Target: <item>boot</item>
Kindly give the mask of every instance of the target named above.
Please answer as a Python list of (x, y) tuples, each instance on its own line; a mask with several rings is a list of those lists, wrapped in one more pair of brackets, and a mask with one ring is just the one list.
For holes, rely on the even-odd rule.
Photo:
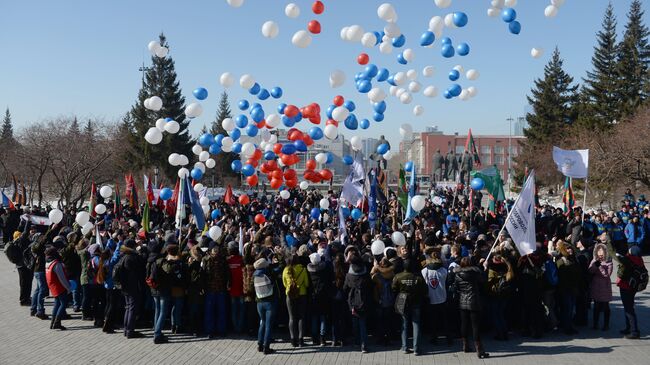
[(473, 351), (470, 346), (469, 343), (466, 338), (462, 338), (462, 346), (463, 352), (468, 353), (474, 352)]
[(327, 342), (324, 336), (321, 336), (320, 345), (322, 347), (323, 347), (327, 346)]
[(477, 357), (480, 359), (488, 358), (490, 355), (489, 353), (485, 352), (480, 341), (475, 341), (475, 345), (476, 349)]
[(50, 327), (50, 329), (54, 329), (55, 321), (55, 317), (53, 316), (51, 320)]
[(257, 348), (258, 352), (263, 352), (264, 350), (264, 346), (262, 344), (258, 344)]
[(110, 334), (115, 333), (115, 332), (112, 327), (109, 323), (108, 321), (104, 321), (104, 326), (103, 324), (102, 331), (105, 333)]
[(264, 354), (267, 355), (275, 353), (275, 350), (271, 349), (270, 346), (271, 345), (265, 345), (263, 351)]
[(54, 323), (54, 325), (52, 326), (52, 330), (53, 329), (65, 330), (68, 329), (61, 324), (61, 319), (60, 317), (56, 317)]
[(610, 314), (609, 312), (605, 312), (604, 317), (604, 321), (602, 329), (602, 331), (608, 331), (609, 329)]

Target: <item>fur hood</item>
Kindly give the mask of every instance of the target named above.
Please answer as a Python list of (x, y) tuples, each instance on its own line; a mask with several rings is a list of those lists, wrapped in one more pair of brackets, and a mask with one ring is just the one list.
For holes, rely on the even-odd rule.
[(605, 244), (599, 243), (600, 244), (596, 244), (593, 249), (593, 260), (596, 260), (598, 250), (602, 248), (604, 250), (605, 254), (605, 262), (607, 262), (611, 260), (607, 247)]

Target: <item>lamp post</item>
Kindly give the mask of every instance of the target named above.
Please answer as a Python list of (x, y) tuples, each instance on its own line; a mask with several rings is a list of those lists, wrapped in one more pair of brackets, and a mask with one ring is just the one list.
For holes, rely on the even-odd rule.
[(510, 117), (506, 119), (509, 123), (509, 130), (508, 151), (508, 173), (507, 177), (508, 181), (508, 194), (510, 194), (511, 190), (511, 163), (512, 141), (512, 122), (515, 120), (511, 117)]
[(158, 186), (158, 177), (159, 171), (158, 167), (155, 167), (154, 170), (154, 187), (157, 188)]

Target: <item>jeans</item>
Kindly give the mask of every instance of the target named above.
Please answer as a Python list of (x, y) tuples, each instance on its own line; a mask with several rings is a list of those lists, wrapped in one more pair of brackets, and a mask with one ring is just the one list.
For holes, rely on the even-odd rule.
[(322, 342), (325, 338), (326, 332), (326, 315), (316, 312), (311, 314), (311, 331), (312, 339), (315, 341), (320, 338)]
[(365, 347), (368, 341), (367, 328), (366, 321), (367, 323), (367, 315), (364, 313), (358, 313), (352, 316), (352, 320), (353, 330), (355, 338), (355, 342), (360, 343), (362, 347)]
[(569, 331), (573, 330), (573, 318), (575, 307), (576, 300), (576, 296), (572, 293), (568, 291), (563, 291), (560, 296), (561, 296), (561, 323), (562, 327), (565, 331)]
[(625, 315), (625, 330), (630, 330), (632, 334), (639, 335), (639, 331), (636, 313), (635, 314), (634, 301), (636, 293), (637, 292), (620, 288), (620, 296), (623, 304)]
[(72, 279), (77, 283), (75, 290), (72, 291), (73, 308), (76, 309), (81, 308), (82, 302), (82, 288), (80, 284), (80, 279), (78, 276)]
[(139, 306), (139, 296), (133, 296), (128, 294), (124, 294), (125, 303), (124, 324), (124, 334), (128, 336), (130, 334), (134, 332), (137, 312)]
[(507, 301), (503, 298), (491, 297), (490, 308), (494, 327), (498, 335), (499, 334), (505, 334), (507, 331), (507, 327), (505, 317), (505, 312)]
[(393, 307), (380, 307), (377, 311), (379, 320), (377, 324), (377, 328), (378, 338), (385, 340), (390, 340), (393, 330), (393, 314), (395, 313)]
[(33, 274), (32, 270), (26, 267), (17, 267), (19, 278), (19, 283), (20, 291), (19, 300), (21, 304), (29, 303), (30, 299), (33, 279), (34, 274)]
[(35, 272), (34, 277), (36, 280), (37, 285), (32, 295), (31, 304), (31, 310), (36, 312), (38, 314), (44, 314), (45, 311), (44, 306), (44, 300), (47, 290), (47, 286), (45, 272)]
[(52, 317), (58, 320), (61, 320), (64, 314), (67, 300), (67, 293), (63, 293), (56, 297), (55, 298), (52, 314)]
[(461, 327), (461, 335), (464, 339), (468, 339), (469, 334), (470, 330), (471, 330), (474, 341), (479, 342), (480, 340), (480, 311), (472, 311), (464, 309), (460, 309)]
[(269, 346), (271, 341), (271, 335), (273, 318), (275, 311), (275, 302), (271, 301), (262, 301), (257, 303), (257, 309), (260, 320), (258, 332), (258, 345)]
[[(204, 328), (207, 335), (225, 335), (226, 327), (226, 292), (207, 292), (205, 296), (205, 305)], [(216, 325), (216, 333), (215, 330), (215, 323)]]
[(236, 333), (243, 333), (244, 323), (245, 309), (243, 299), (243, 297), (231, 297), (231, 317), (233, 328)]
[(162, 332), (167, 314), (169, 311), (170, 302), (171, 300), (169, 296), (154, 296), (155, 309), (154, 320), (154, 338), (162, 337)]
[(419, 328), (420, 324), (420, 318), (421, 310), (419, 306), (413, 304), (412, 308), (407, 309), (404, 315), (402, 315), (402, 327), (401, 332), (402, 350), (406, 350), (408, 348), (407, 343), (408, 337), (409, 321), (412, 325), (413, 337), (413, 349), (416, 353), (419, 352), (419, 336), (420, 332)]
[(171, 297), (171, 304), (172, 308), (171, 313), (171, 325), (174, 327), (181, 327), (182, 323), (182, 315), (184, 300), (184, 296), (178, 297)]
[(287, 295), (286, 300), (287, 308), (289, 315), (289, 325), (290, 336), (292, 340), (302, 340), (304, 336), (304, 330), (305, 320), (307, 305), (307, 296), (300, 296), (295, 299), (290, 299)]

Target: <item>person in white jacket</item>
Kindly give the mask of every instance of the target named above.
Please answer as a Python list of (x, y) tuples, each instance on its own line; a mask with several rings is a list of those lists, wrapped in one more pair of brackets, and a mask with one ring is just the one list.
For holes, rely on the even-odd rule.
[(430, 315), (432, 327), (432, 336), (431, 343), (436, 345), (439, 334), (444, 333), (447, 339), (448, 344), (451, 344), (452, 340), (450, 333), (447, 327), (446, 318), (446, 311), (447, 291), (446, 284), (448, 272), (440, 257), (440, 253), (439, 249), (430, 248), (425, 251), (427, 259), (427, 265), (421, 271), (423, 277), (427, 286), (430, 309)]

